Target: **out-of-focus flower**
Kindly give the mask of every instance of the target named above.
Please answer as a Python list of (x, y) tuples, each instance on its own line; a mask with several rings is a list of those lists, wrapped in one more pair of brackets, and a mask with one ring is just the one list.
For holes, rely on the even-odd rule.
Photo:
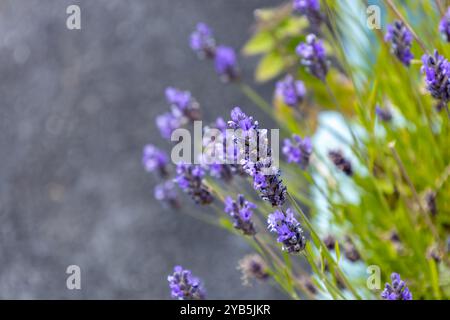
[(306, 38), (306, 42), (301, 43), (297, 46), (296, 51), (297, 55), (301, 58), (301, 64), (313, 75), (323, 81), (325, 81), (326, 76), (328, 72), (328, 62), (326, 58), (326, 53), (323, 44), (322, 40), (320, 40), (313, 34), (309, 34)]
[(362, 258), (361, 257), (358, 251), (352, 241), (348, 238), (344, 239), (346, 240), (343, 247), (344, 255), (349, 261), (354, 262), (358, 261)]
[(246, 235), (252, 235), (256, 234), (256, 230), (251, 219), (253, 213), (253, 209), (255, 209), (256, 205), (246, 200), (243, 195), (239, 194), (236, 202), (230, 197), (225, 198), (225, 207), (224, 211), (232, 217), (233, 221), (233, 226), (237, 229), (242, 231)]
[(299, 222), (295, 218), (292, 210), (289, 207), (286, 211), (286, 215), (282, 210), (277, 210), (273, 213), (269, 215), (268, 220), (268, 229), (272, 232), (276, 232), (278, 236), (277, 241), (283, 244), (283, 249), (289, 253), (298, 253), (304, 250), (306, 243), (306, 239), (303, 234), (303, 231)]
[(175, 116), (180, 117), (184, 116), (193, 121), (201, 119), (200, 110), (198, 102), (194, 99), (189, 91), (183, 91), (172, 87), (168, 87), (165, 91), (166, 100), (170, 105), (172, 109), (172, 112)]
[(214, 57), (215, 53), (215, 42), (212, 30), (204, 23), (198, 23), (194, 31), (190, 37), (190, 46), (192, 50), (196, 52), (199, 56), (201, 58), (207, 57), (210, 58)]
[(385, 41), (391, 43), (391, 48), (392, 52), (405, 66), (409, 66), (411, 61), (414, 57), (411, 51), (411, 47), (413, 39), (413, 35), (408, 29), (402, 21), (398, 20), (391, 25), (387, 25), (387, 31), (385, 37)]
[(156, 118), (156, 124), (159, 130), (161, 135), (163, 138), (170, 139), (171, 136), (173, 131), (179, 128), (184, 124), (182, 119), (181, 118), (176, 116), (172, 113), (168, 112), (161, 115)]
[(170, 207), (175, 208), (179, 208), (180, 204), (178, 199), (178, 195), (176, 191), (174, 183), (172, 181), (168, 180), (168, 181), (163, 182), (155, 186), (154, 191), (154, 195), (155, 199), (168, 204)]
[(424, 198), (425, 206), (425, 207), (429, 213), (431, 213), (434, 217), (438, 213), (436, 201), (436, 192), (430, 190), (428, 191), (427, 191)]
[(403, 280), (401, 280), (400, 275), (396, 273), (392, 273), (391, 276), (392, 285), (388, 283), (386, 283), (385, 288), (381, 294), (381, 297), (385, 300), (412, 300), (412, 295), (408, 288)]
[(331, 234), (328, 234), (323, 240), (324, 243), (328, 250), (330, 250), (330, 251), (335, 249), (336, 238)]
[(294, 11), (306, 16), (312, 26), (319, 26), (323, 19), (323, 17), (320, 11), (320, 1), (318, 0), (294, 0), (293, 3), (293, 7)]
[(151, 172), (158, 171), (161, 176), (165, 177), (168, 173), (167, 168), (168, 162), (168, 158), (165, 152), (159, 149), (153, 145), (149, 144), (149, 145), (144, 146), (143, 151), (142, 162), (144, 167), (146, 171)]
[(353, 171), (352, 166), (349, 160), (348, 160), (343, 156), (342, 151), (338, 150), (333, 150), (328, 152), (328, 155), (330, 159), (337, 168), (345, 173), (346, 175), (351, 176), (353, 175)]
[(253, 278), (259, 281), (263, 281), (269, 279), (268, 267), (264, 260), (257, 254), (252, 254), (246, 256), (240, 260), (239, 259), (238, 265), (238, 269), (243, 273), (241, 278), (244, 285), (250, 285)]
[(236, 54), (234, 49), (230, 47), (221, 45), (216, 48), (215, 59), (215, 69), (218, 75), (226, 82), (230, 81), (235, 80), (239, 77), (239, 73)]
[(446, 14), (443, 16), (439, 24), (439, 31), (445, 38), (447, 42), (450, 42), (450, 6), (447, 10)]
[(306, 137), (303, 139), (297, 135), (293, 134), (292, 139), (284, 139), (284, 145), (282, 151), (286, 158), (289, 163), (298, 163), (303, 170), (308, 166), (312, 152), (312, 144), (310, 138)]
[(299, 80), (295, 80), (291, 75), (287, 75), (283, 80), (277, 82), (276, 87), (276, 95), (282, 99), (285, 104), (291, 107), (295, 107), (299, 105), (303, 100), (306, 93), (306, 89), (303, 82)]
[(375, 109), (376, 114), (379, 118), (380, 119), (385, 122), (390, 122), (392, 119), (392, 113), (390, 109), (386, 107), (387, 108), (381, 108), (378, 104)]
[(203, 179), (205, 175), (204, 169), (201, 166), (181, 163), (177, 165), (177, 176), (175, 180), (183, 191), (190, 195), (195, 202), (203, 205), (211, 203), (214, 199), (207, 187), (203, 183)]
[(443, 255), (440, 251), (438, 246), (437, 245), (433, 245), (427, 249), (427, 258), (429, 259), (433, 259), (436, 263), (440, 263), (442, 261)]
[(168, 276), (168, 280), (171, 291), (171, 296), (179, 300), (201, 300), (205, 298), (205, 292), (199, 279), (193, 276), (190, 270), (183, 269), (181, 266), (175, 266), (173, 274)]
[(439, 101), (438, 110), (440, 110), (447, 105), (450, 100), (450, 64), (447, 59), (440, 55), (436, 49), (434, 55), (430, 55), (426, 54), (422, 57), (423, 65), (420, 71), (425, 75), (425, 79), (427, 90), (431, 93), (432, 97)]

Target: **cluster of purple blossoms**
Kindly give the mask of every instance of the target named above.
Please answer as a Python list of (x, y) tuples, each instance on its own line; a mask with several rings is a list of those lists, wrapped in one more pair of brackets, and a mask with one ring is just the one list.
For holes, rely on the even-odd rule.
[(286, 158), (288, 163), (298, 163), (303, 170), (308, 166), (312, 152), (312, 144), (310, 138), (306, 136), (303, 140), (300, 136), (294, 134), (291, 139), (284, 139), (284, 145), (282, 151)]
[(256, 205), (246, 200), (243, 195), (239, 194), (236, 202), (230, 197), (225, 198), (225, 207), (224, 211), (230, 215), (233, 220), (233, 224), (234, 228), (242, 231), (246, 235), (252, 235), (256, 234), (255, 228), (251, 219), (253, 213), (253, 209), (255, 209)]
[(412, 295), (408, 287), (407, 287), (405, 282), (401, 280), (400, 275), (396, 273), (392, 273), (391, 276), (392, 285), (388, 283), (386, 283), (385, 288), (381, 294), (382, 299), (387, 300), (412, 300)]
[(276, 95), (282, 99), (285, 104), (291, 107), (295, 107), (299, 105), (303, 100), (306, 93), (306, 89), (304, 83), (299, 80), (295, 80), (291, 75), (287, 75), (283, 80), (277, 82), (276, 87)]
[(328, 152), (328, 155), (330, 159), (337, 168), (345, 173), (346, 175), (351, 176), (353, 175), (353, 171), (351, 162), (345, 158), (340, 150), (332, 150)]
[(177, 117), (185, 117), (192, 121), (199, 120), (201, 119), (200, 108), (198, 102), (194, 99), (189, 91), (183, 91), (172, 87), (168, 87), (165, 91), (166, 100), (170, 104), (173, 114)]
[(184, 123), (181, 118), (176, 116), (171, 112), (167, 112), (163, 114), (156, 117), (156, 124), (159, 130), (162, 137), (166, 139), (170, 139), (171, 136), (173, 131), (181, 127)]
[(199, 279), (193, 276), (190, 270), (183, 269), (181, 266), (175, 266), (173, 274), (168, 276), (168, 280), (171, 291), (171, 296), (179, 300), (201, 300), (205, 298), (205, 292)]
[(250, 280), (255, 279), (261, 281), (267, 280), (270, 276), (268, 272), (269, 269), (265, 261), (257, 254), (252, 254), (246, 256), (239, 261), (238, 270), (242, 271), (242, 278), (243, 285), (250, 285)]
[(216, 42), (214, 39), (212, 31), (205, 23), (199, 23), (190, 37), (190, 46), (201, 58), (205, 57), (214, 60), (215, 69), (218, 75), (226, 82), (236, 80), (239, 78), (239, 71), (236, 53), (234, 49), (230, 47), (222, 45), (216, 46)]
[(411, 61), (414, 57), (411, 51), (411, 47), (413, 39), (413, 35), (408, 29), (402, 21), (398, 20), (391, 25), (387, 25), (387, 32), (385, 36), (385, 41), (391, 43), (391, 48), (392, 52), (405, 66), (409, 66)]
[(383, 108), (378, 105), (377, 105), (375, 109), (375, 112), (376, 114), (379, 118), (380, 119), (385, 122), (390, 122), (392, 119), (392, 113), (390, 109), (388, 108)]
[(450, 8), (448, 8), (446, 13), (442, 18), (439, 25), (439, 31), (445, 38), (447, 42), (450, 42)]
[(168, 164), (168, 158), (166, 153), (154, 146), (155, 145), (148, 145), (144, 146), (143, 150), (142, 163), (147, 172), (152, 172), (157, 171), (162, 177), (166, 177), (168, 174), (167, 166)]
[(280, 210), (275, 211), (274, 213), (269, 215), (268, 220), (268, 229), (272, 232), (276, 232), (278, 236), (277, 241), (283, 244), (283, 249), (289, 253), (298, 253), (305, 249), (306, 243), (306, 239), (303, 234), (303, 231), (299, 222), (295, 218), (292, 209), (287, 209), (285, 214)]
[(294, 0), (293, 3), (293, 7), (294, 11), (306, 16), (312, 26), (319, 26), (320, 24), (323, 20), (323, 16), (321, 12), (320, 11), (320, 1), (318, 0)]
[(439, 101), (438, 110), (440, 110), (447, 105), (450, 100), (450, 64), (447, 59), (440, 55), (436, 49), (433, 56), (427, 54), (422, 57), (423, 65), (421, 71), (425, 76), (425, 80), (427, 89), (433, 97)]
[(306, 38), (306, 42), (301, 43), (297, 46), (296, 51), (297, 55), (301, 58), (301, 64), (306, 67), (309, 72), (316, 77), (325, 83), (325, 79), (328, 72), (328, 62), (326, 56), (326, 52), (322, 40), (320, 40), (313, 34), (309, 34)]
[(175, 208), (179, 208), (180, 204), (174, 183), (171, 180), (167, 180), (155, 186), (154, 191), (154, 195), (155, 199), (164, 203), (167, 203), (170, 207)]
[(175, 179), (181, 189), (192, 197), (192, 198), (196, 203), (204, 205), (206, 204), (210, 204), (214, 199), (208, 188), (204, 185), (203, 180), (205, 173), (204, 169), (201, 166), (181, 163), (177, 165), (177, 175)]

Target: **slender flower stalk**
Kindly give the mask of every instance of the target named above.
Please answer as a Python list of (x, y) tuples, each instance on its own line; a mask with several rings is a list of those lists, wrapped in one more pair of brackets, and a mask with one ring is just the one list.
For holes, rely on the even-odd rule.
[(193, 276), (191, 270), (184, 269), (180, 266), (175, 266), (173, 274), (168, 276), (169, 288), (170, 286), (172, 297), (181, 300), (201, 300), (205, 298), (205, 292), (199, 279)]

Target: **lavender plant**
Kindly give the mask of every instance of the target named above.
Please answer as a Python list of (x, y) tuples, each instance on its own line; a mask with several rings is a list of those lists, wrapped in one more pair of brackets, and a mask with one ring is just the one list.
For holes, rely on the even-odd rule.
[[(395, 2), (385, 0), (383, 6), (388, 23), (382, 30), (370, 30), (354, 9), (365, 13), (366, 1), (356, 1), (353, 8), (332, 0), (296, 0), (273, 8), (256, 10), (255, 32), (243, 48), (244, 55), (263, 55), (255, 71), (256, 82), (275, 80), (273, 102), (265, 101), (240, 75), (236, 50), (217, 44), (210, 27), (199, 23), (190, 38), (190, 46), (199, 57), (212, 60), (219, 78), (232, 83), (250, 99), (247, 107), (227, 106), (231, 120), (225, 123), (228, 111), (212, 126), (224, 132), (227, 127), (241, 132), (230, 137), (234, 164), (178, 165), (175, 181), (195, 202), (205, 205), (200, 211), (214, 211), (215, 223), (247, 241), (257, 253), (239, 261), (239, 267), (245, 277), (274, 282), (290, 297), (296, 299), (373, 299), (398, 300), (450, 298), (450, 200), (450, 114), (447, 106), (450, 99), (448, 29), (448, 13), (441, 1)], [(199, 104), (186, 92), (168, 88), (166, 95), (172, 111), (156, 119), (162, 135), (167, 139), (174, 129), (200, 117)], [(182, 205), (170, 189), (170, 163), (155, 147), (145, 147), (143, 158), (144, 167), (149, 171), (157, 171), (166, 182), (155, 190), (156, 198)], [(249, 106), (261, 108), (282, 130), (284, 161), (275, 167), (271, 146), (260, 122), (253, 116), (244, 112)], [(174, 274), (168, 278), (174, 298), (204, 298), (198, 281), (180, 267), (176, 267)], [(366, 286), (368, 266), (378, 266), (382, 280), (391, 280), (384, 288)], [(254, 156), (250, 147), (255, 140), (265, 152)], [(224, 206), (210, 205), (214, 200)]]

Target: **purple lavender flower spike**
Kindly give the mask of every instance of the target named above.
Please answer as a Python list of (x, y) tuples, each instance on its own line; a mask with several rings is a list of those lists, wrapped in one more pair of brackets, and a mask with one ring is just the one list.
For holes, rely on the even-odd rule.
[(303, 100), (306, 93), (306, 89), (303, 82), (299, 80), (295, 80), (291, 75), (287, 75), (283, 80), (277, 82), (276, 87), (276, 95), (282, 99), (285, 104), (291, 107), (295, 107), (299, 105)]
[(149, 172), (158, 171), (160, 175), (164, 177), (168, 174), (167, 170), (168, 158), (166, 153), (152, 145), (148, 145), (144, 146), (142, 160), (145, 169)]
[(215, 42), (212, 30), (204, 23), (198, 23), (195, 30), (190, 37), (190, 45), (191, 49), (197, 53), (200, 58), (204, 58), (205, 57), (209, 58), (213, 58), (215, 54)]
[(306, 16), (312, 26), (319, 26), (320, 24), (323, 20), (323, 16), (321, 12), (320, 11), (320, 1), (318, 0), (294, 0), (293, 3), (293, 9), (294, 11)]
[(179, 128), (183, 123), (183, 119), (176, 117), (173, 113), (169, 112), (168, 112), (161, 115), (156, 118), (156, 124), (159, 130), (162, 137), (168, 139), (170, 139), (173, 131)]
[(180, 204), (178, 199), (178, 195), (176, 191), (174, 183), (172, 181), (168, 180), (155, 186), (154, 191), (154, 195), (155, 199), (164, 203), (167, 203), (170, 207), (175, 208), (179, 208)]
[(386, 283), (385, 288), (381, 294), (382, 299), (387, 300), (412, 300), (412, 295), (408, 287), (407, 287), (405, 282), (401, 280), (400, 275), (396, 273), (392, 273), (391, 276), (392, 285), (388, 283)]
[(171, 296), (176, 299), (181, 300), (203, 300), (205, 297), (205, 291), (199, 279), (193, 276), (190, 270), (183, 269), (181, 266), (175, 266), (173, 274), (168, 276), (168, 280), (171, 291)]
[(411, 61), (414, 57), (410, 50), (412, 45), (413, 37), (412, 33), (407, 28), (402, 21), (398, 20), (391, 25), (387, 25), (387, 32), (385, 36), (385, 41), (391, 43), (391, 51), (405, 66), (409, 67)]
[(225, 46), (219, 46), (216, 48), (215, 61), (215, 69), (218, 75), (222, 78), (224, 82), (232, 81), (238, 79), (239, 73), (236, 54), (233, 48)]
[(447, 104), (450, 100), (450, 64), (447, 59), (440, 55), (436, 49), (433, 55), (429, 55), (425, 54), (422, 58), (423, 64), (421, 71), (425, 75), (425, 79), (427, 90), (431, 93), (432, 97), (439, 101), (438, 105), (437, 107), (439, 111), (443, 108), (447, 106)]
[(450, 8), (449, 6), (446, 13), (442, 18), (439, 25), (439, 31), (445, 38), (447, 42), (450, 42)]
[(207, 187), (203, 183), (203, 179), (205, 175), (205, 171), (201, 166), (197, 165), (187, 164), (181, 163), (177, 165), (177, 176), (175, 179), (181, 189), (192, 197), (193, 200), (198, 204), (206, 205), (211, 203), (214, 199)]
[(287, 209), (285, 214), (280, 210), (275, 211), (274, 213), (269, 215), (268, 220), (268, 229), (272, 232), (276, 232), (278, 235), (277, 241), (283, 244), (282, 248), (289, 253), (294, 254), (299, 253), (305, 249), (306, 243), (306, 239), (300, 224), (295, 218), (292, 209)]
[(303, 139), (297, 135), (293, 134), (292, 139), (284, 139), (284, 145), (282, 150), (286, 158), (289, 163), (298, 163), (303, 170), (308, 166), (312, 152), (312, 144), (310, 138), (306, 137)]
[(172, 113), (177, 117), (186, 116), (189, 120), (193, 121), (201, 119), (200, 110), (198, 102), (194, 99), (189, 91), (183, 91), (172, 87), (168, 87), (165, 91), (166, 100), (170, 105), (172, 109)]
[(323, 44), (322, 40), (320, 40), (313, 34), (309, 34), (306, 39), (307, 42), (301, 43), (297, 46), (296, 51), (297, 55), (301, 58), (301, 63), (310, 73), (324, 82), (328, 71), (328, 62), (326, 58), (326, 53)]
[(390, 109), (388, 108), (383, 108), (378, 105), (376, 105), (375, 112), (379, 119), (385, 122), (390, 122), (392, 119), (392, 113)]
[(225, 198), (225, 207), (224, 211), (230, 215), (233, 220), (233, 224), (235, 228), (242, 231), (246, 235), (252, 235), (257, 234), (251, 218), (253, 214), (253, 209), (255, 209), (256, 205), (246, 200), (243, 195), (239, 194), (236, 202), (230, 197)]
[(330, 159), (339, 170), (343, 171), (346, 175), (351, 176), (353, 175), (353, 171), (351, 162), (345, 158), (341, 151), (339, 150), (333, 150), (328, 152), (328, 155)]

